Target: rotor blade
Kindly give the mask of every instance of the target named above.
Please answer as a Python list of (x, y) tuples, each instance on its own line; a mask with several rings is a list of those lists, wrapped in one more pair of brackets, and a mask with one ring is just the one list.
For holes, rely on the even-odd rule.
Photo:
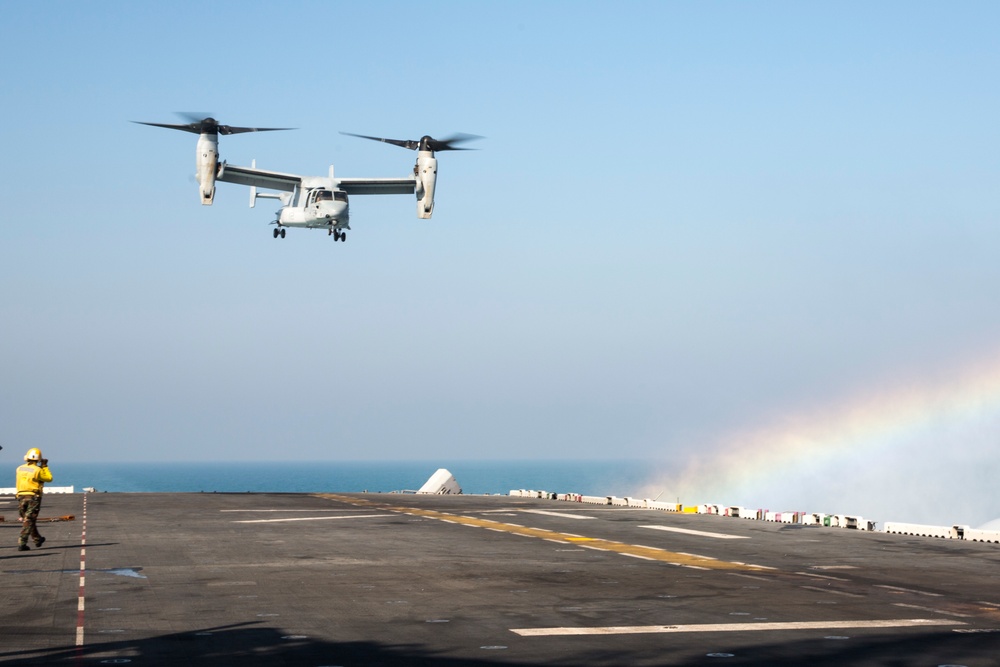
[(428, 150), (433, 151), (456, 150), (474, 150), (456, 146), (455, 144), (483, 138), (477, 135), (463, 134), (456, 134), (442, 140), (438, 140), (425, 136), (418, 140), (399, 140), (342, 132), (341, 134), (387, 143), (412, 150)]
[[(137, 121), (131, 121), (136, 123), (165, 128), (185, 131), (197, 134), (208, 133), (215, 133), (226, 135), (254, 132), (286, 130), (294, 129), (296, 128), (261, 128), (237, 127), (225, 125), (220, 125), (213, 117), (204, 117), (187, 124), (172, 124), (152, 123)], [(194, 117), (188, 115), (189, 119)]]
[(260, 128), (236, 127), (225, 125), (218, 125), (218, 131), (220, 134), (227, 135), (251, 132), (277, 131), (292, 130), (298, 128)]
[(175, 114), (185, 119), (192, 124), (201, 122), (205, 119), (214, 118), (214, 114), (205, 112), (175, 112)]
[(201, 128), (200, 124), (195, 123), (183, 125), (175, 124), (170, 124), (154, 123), (138, 121), (131, 121), (131, 122), (145, 125), (180, 130), (200, 134), (201, 132)]
[(343, 135), (352, 136), (387, 143), (405, 148), (411, 150), (416, 150), (419, 146), (420, 141), (406, 140), (399, 140), (363, 135), (345, 132), (339, 132)]
[(445, 139), (439, 140), (428, 138), (428, 145), (430, 149), (435, 151), (452, 150), (477, 150), (475, 149), (458, 147), (453, 144), (462, 143), (483, 138), (483, 136), (459, 133)]

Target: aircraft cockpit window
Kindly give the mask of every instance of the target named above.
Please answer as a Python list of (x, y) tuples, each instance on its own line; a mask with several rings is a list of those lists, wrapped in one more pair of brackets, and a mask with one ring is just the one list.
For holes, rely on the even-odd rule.
[(323, 201), (333, 201), (333, 192), (326, 190), (318, 190), (316, 194), (315, 200), (318, 202)]
[(337, 191), (333, 193), (335, 201), (343, 202), (347, 203), (347, 193), (341, 191)]

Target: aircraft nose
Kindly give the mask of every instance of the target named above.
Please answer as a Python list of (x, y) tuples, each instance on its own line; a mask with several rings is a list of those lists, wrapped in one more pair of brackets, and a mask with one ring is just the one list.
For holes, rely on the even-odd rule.
[(343, 217), (346, 213), (348, 206), (346, 202), (334, 201), (336, 202), (326, 202), (324, 206), (323, 216), (328, 220), (339, 219)]

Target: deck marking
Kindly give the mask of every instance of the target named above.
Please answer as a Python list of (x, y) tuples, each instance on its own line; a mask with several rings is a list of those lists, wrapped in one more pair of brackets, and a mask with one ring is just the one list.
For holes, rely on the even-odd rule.
[(895, 603), (892, 605), (905, 608), (914, 609), (950, 616), (953, 616), (963, 618), (969, 618), (973, 616), (972, 614), (968, 614), (948, 611), (917, 605), (901, 603)]
[[(81, 540), (80, 563), (78, 598), (77, 619), (75, 637), (75, 647), (82, 647), (84, 643), (85, 599), (86, 548), (87, 508), (87, 494), (85, 492), (82, 500), (82, 517)], [(77, 659), (83, 658), (80, 653), (81, 648), (77, 648)]]
[(794, 574), (816, 578), (838, 581), (845, 582), (850, 580), (847, 579), (825, 575), (821, 575), (812, 573), (804, 572), (797, 572)]
[(876, 585), (873, 586), (877, 588), (889, 589), (895, 591), (912, 593), (917, 594), (934, 597), (943, 597), (942, 594), (928, 592), (912, 589), (888, 585)]
[(707, 560), (701, 557), (691, 556), (656, 548), (585, 536), (497, 521), (480, 517), (451, 514), (436, 511), (372, 501), (364, 498), (358, 498), (334, 494), (322, 493), (315, 496), (360, 507), (392, 511), (408, 515), (486, 528), (496, 529), (509, 534), (550, 540), (596, 550), (625, 554), (645, 556), (652, 560), (702, 569), (760, 571), (762, 566), (717, 560)]
[(801, 588), (808, 590), (845, 596), (858, 598), (865, 597), (864, 595), (852, 593), (831, 589), (819, 588), (821, 587), (808, 586), (802, 585)]
[(233, 521), (233, 523), (247, 524), (262, 523), (292, 522), (303, 521), (341, 520), (344, 519), (369, 518), (385, 518), (386, 514), (371, 514), (369, 515), (335, 516), (309, 517), (299, 517), (276, 519), (243, 520)]
[(680, 625), (630, 626), (530, 628), (510, 629), (516, 634), (527, 637), (551, 636), (640, 634), (712, 632), (753, 632), (768, 631), (895, 628), (953, 625), (966, 625), (962, 622), (936, 619), (897, 619), (887, 620), (828, 621), (812, 622), (769, 622)]
[(777, 570), (777, 567), (758, 565), (760, 564), (751, 564), (745, 563), (738, 561), (731, 561), (734, 563), (740, 565), (749, 565), (760, 570)]
[(328, 509), (313, 508), (309, 509), (220, 509), (219, 512), (227, 513), (244, 512), (295, 512), (299, 513), (308, 512), (344, 512), (355, 511), (350, 509)]
[(711, 532), (657, 525), (638, 526), (642, 528), (687, 534), (701, 536), (710, 537), (720, 539), (750, 539), (749, 536), (744, 536)]
[(560, 512), (555, 512), (543, 510), (527, 509), (521, 509), (520, 512), (544, 515), (581, 520), (593, 520), (595, 517), (577, 514), (573, 514)]
[(756, 576), (733, 572), (727, 574), (729, 574), (733, 576), (737, 576), (745, 578), (753, 579), (759, 581), (773, 581), (772, 579), (765, 577)]

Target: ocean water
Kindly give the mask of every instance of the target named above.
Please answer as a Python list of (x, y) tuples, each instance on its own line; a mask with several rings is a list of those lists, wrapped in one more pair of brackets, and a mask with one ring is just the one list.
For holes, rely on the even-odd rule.
[(417, 490), (439, 468), (446, 468), (453, 474), (465, 494), (506, 494), (512, 489), (530, 489), (561, 493), (626, 496), (636, 494), (647, 479), (650, 469), (648, 462), (634, 460), (614, 461), (513, 461), (287, 462), (263, 462), (77, 463), (53, 460), (49, 463), (55, 479), (50, 486), (74, 486), (77, 493), (88, 487), (109, 492), (387, 492)]

